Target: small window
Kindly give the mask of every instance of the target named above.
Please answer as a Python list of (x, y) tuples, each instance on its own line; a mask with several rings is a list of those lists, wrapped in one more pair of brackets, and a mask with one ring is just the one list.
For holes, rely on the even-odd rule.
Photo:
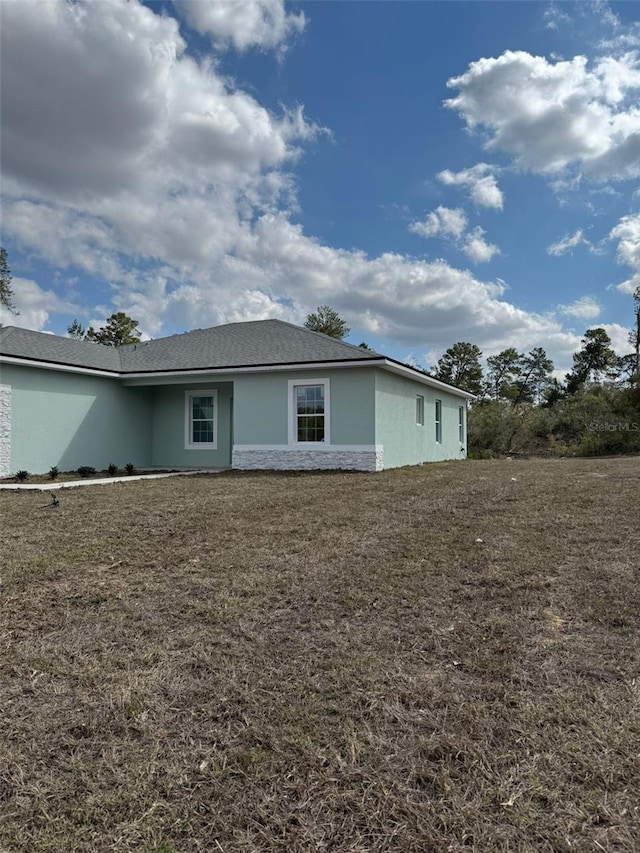
[(424, 425), (424, 396), (420, 395), (416, 395), (416, 425)]
[(329, 445), (329, 380), (311, 380), (307, 383), (289, 382), (289, 399), (290, 413), (289, 444), (295, 444), (301, 443)]
[(465, 440), (464, 421), (464, 417), (465, 409), (462, 405), (459, 408), (459, 440), (461, 444), (464, 444)]
[(185, 431), (185, 449), (215, 449), (217, 445), (217, 419), (216, 415), (217, 391), (200, 391), (186, 392)]
[(435, 400), (435, 438), (437, 443), (442, 443), (442, 405), (441, 400)]

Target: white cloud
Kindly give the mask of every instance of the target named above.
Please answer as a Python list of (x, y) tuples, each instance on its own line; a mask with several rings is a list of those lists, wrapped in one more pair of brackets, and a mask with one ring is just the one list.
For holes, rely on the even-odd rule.
[(472, 63), (464, 74), (450, 79), (447, 85), (458, 90), (458, 95), (444, 102), (446, 106), (459, 112), (470, 129), (483, 128), (488, 135), (486, 145), (487, 149), (498, 149), (513, 155), (521, 168), (552, 175), (572, 166), (579, 167), (588, 175), (599, 180), (632, 178), (640, 175), (640, 110), (636, 107), (640, 87), (640, 58), (633, 51), (617, 58), (607, 57), (598, 61), (589, 69), (586, 57), (577, 56), (571, 61), (548, 62), (544, 57), (534, 56), (524, 51), (507, 51), (497, 58), (484, 58)]
[(169, 191), (174, 195), (210, 182), (247, 186), (262, 170), (282, 167), (297, 156), (296, 140), (309, 138), (318, 129), (306, 122), (299, 109), (276, 116), (218, 74), (214, 66), (188, 58), (175, 19), (156, 13), (136, 1), (112, 0), (108, 3), (68, 3), (40, 0), (35, 14), (33, 3), (28, 2), (3, 4), (2, 49), (3, 169), (8, 181), (4, 191), (10, 191), (15, 182), (39, 195), (83, 201), (105, 196), (113, 198)]
[(68, 314), (76, 310), (76, 306), (70, 301), (63, 299), (51, 290), (44, 290), (33, 280), (14, 276), (11, 285), (14, 295), (13, 300), (19, 313), (15, 315), (0, 305), (0, 325), (11, 326), (39, 330), (44, 328), (48, 321), (51, 313), (59, 313)]
[(592, 8), (596, 15), (600, 18), (601, 22), (609, 26), (614, 30), (617, 30), (620, 26), (620, 18), (612, 11), (610, 4), (604, 0), (593, 0)]
[(590, 320), (594, 319), (600, 315), (601, 309), (599, 304), (595, 298), (590, 296), (583, 296), (569, 304), (557, 306), (558, 312), (564, 315), (582, 320)]
[(611, 324), (602, 324), (598, 327), (605, 329), (611, 340), (611, 345), (617, 355), (621, 356), (629, 353), (631, 349), (628, 338), (629, 334), (629, 328), (616, 323)]
[(567, 234), (557, 242), (550, 245), (547, 249), (547, 254), (554, 256), (559, 256), (569, 251), (582, 244), (590, 245), (590, 242), (585, 238), (581, 229), (572, 234)]
[(135, 2), (69, 3), (40, 0), (36, 15), (33, 4), (27, 0), (2, 5), (2, 57), (3, 229), (17, 244), (39, 254), (56, 267), (76, 269), (103, 278), (126, 295), (137, 283), (164, 280), (168, 298), (159, 301), (155, 315), (150, 301), (146, 318), (153, 332), (162, 326), (162, 306), (171, 304), (171, 292), (186, 281), (202, 279), (202, 286), (213, 288), (216, 265), (228, 253), (242, 254), (251, 233), (250, 221), (262, 212), (294, 205), (292, 178), (283, 171), (298, 156), (297, 142), (310, 140), (320, 129), (306, 121), (299, 106), (275, 117), (248, 94), (232, 86), (212, 66), (189, 59), (175, 21)]
[(213, 0), (174, 0), (174, 5), (184, 16), (188, 24), (199, 33), (203, 35), (210, 35), (217, 46), (233, 45), (240, 52), (252, 47), (267, 49), (282, 48), (290, 37), (303, 31), (306, 23), (304, 13), (288, 14), (285, 9), (284, 0), (234, 0), (230, 2), (217, 2)]
[(436, 210), (429, 213), (424, 222), (414, 222), (409, 226), (409, 230), (413, 233), (427, 238), (437, 236), (452, 237), (456, 238), (460, 237), (465, 230), (467, 225), (467, 219), (464, 211), (460, 208), (448, 208), (440, 205)]
[(640, 46), (640, 24), (636, 21), (628, 24), (626, 31), (620, 32), (611, 38), (604, 39), (599, 42), (599, 48), (603, 50), (614, 51), (616, 52), (636, 48)]
[(476, 264), (489, 262), (496, 254), (500, 254), (499, 247), (486, 241), (484, 237), (485, 232), (480, 226), (476, 226), (466, 237), (462, 249), (472, 262)]
[(608, 240), (618, 240), (617, 259), (619, 263), (629, 266), (633, 271), (632, 277), (616, 286), (618, 290), (624, 293), (634, 293), (636, 288), (640, 286), (640, 213), (624, 216), (610, 232)]
[(488, 242), (484, 239), (484, 231), (479, 225), (467, 233), (467, 218), (462, 209), (456, 208), (452, 209), (441, 206), (429, 213), (424, 222), (414, 222), (408, 227), (411, 232), (426, 238), (439, 237), (452, 240), (457, 246), (472, 262), (476, 264), (489, 262), (496, 254), (500, 254), (500, 249), (495, 245)]
[(545, 25), (546, 29), (557, 30), (562, 25), (570, 23), (571, 19), (569, 15), (564, 11), (555, 3), (550, 3), (545, 10), (544, 15)]
[[(545, 345), (554, 358), (569, 361), (577, 342), (555, 317), (524, 311), (504, 299), (505, 284), (482, 280), (441, 260), (431, 262), (388, 252), (377, 257), (320, 244), (288, 219), (295, 202), (293, 178), (286, 171), (299, 153), (299, 147), (319, 132), (296, 108), (277, 116), (220, 75), (216, 67), (189, 58), (175, 20), (137, 2), (68, 3), (39, 0), (37, 8), (29, 1), (2, 5), (4, 231), (17, 245), (80, 278), (88, 272), (110, 287), (111, 304), (98, 307), (75, 284), (73, 304), (33, 283), (23, 286), (21, 323), (40, 329), (54, 310), (85, 320), (123, 309), (139, 319), (144, 334), (274, 316), (299, 322), (319, 304), (331, 303), (352, 326), (419, 352), (426, 344), (443, 351), (467, 329), (479, 346), (488, 350)], [(455, 240), (476, 263), (496, 253), (479, 228), (469, 232), (463, 210), (439, 207), (423, 226)]]
[(498, 186), (494, 172), (496, 167), (485, 163), (480, 163), (468, 169), (455, 173), (450, 170), (444, 170), (437, 175), (438, 180), (447, 185), (458, 185), (468, 187), (470, 191), (470, 196), (476, 205), (501, 210), (503, 209), (504, 197)]
[(371, 330), (381, 337), (400, 341), (411, 347), (430, 341), (435, 346), (449, 346), (463, 328), (472, 329), (480, 345), (493, 341), (515, 340), (514, 331), (528, 341), (565, 335), (554, 319), (522, 311), (501, 298), (505, 291), (505, 284), (480, 281), (468, 271), (455, 269), (442, 260), (429, 262), (391, 253), (372, 258), (361, 252), (339, 250), (324, 246), (304, 235), (300, 227), (289, 222), (282, 216), (265, 216), (257, 224), (254, 258), (276, 293), (287, 292), (294, 298), (296, 305), (313, 308), (319, 302), (329, 302), (353, 325), (360, 323), (365, 310), (376, 325)]

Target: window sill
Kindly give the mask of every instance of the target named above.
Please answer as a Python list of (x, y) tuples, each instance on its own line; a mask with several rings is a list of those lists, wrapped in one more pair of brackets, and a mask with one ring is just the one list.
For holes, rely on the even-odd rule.
[(290, 447), (294, 447), (298, 449), (311, 448), (318, 448), (331, 447), (330, 443), (324, 442), (294, 442), (288, 445)]

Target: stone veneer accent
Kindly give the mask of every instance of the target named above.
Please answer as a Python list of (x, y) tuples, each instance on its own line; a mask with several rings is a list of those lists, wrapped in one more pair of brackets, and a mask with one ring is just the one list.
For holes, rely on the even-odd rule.
[(11, 386), (4, 385), (0, 385), (0, 475), (6, 474), (10, 473), (11, 457)]
[(371, 472), (383, 470), (383, 446), (373, 446), (365, 448), (344, 446), (339, 448), (316, 450), (302, 450), (285, 446), (275, 446), (267, 448), (257, 448), (238, 446), (233, 448), (232, 457), (232, 468), (242, 470), (310, 470), (329, 469), (352, 470)]

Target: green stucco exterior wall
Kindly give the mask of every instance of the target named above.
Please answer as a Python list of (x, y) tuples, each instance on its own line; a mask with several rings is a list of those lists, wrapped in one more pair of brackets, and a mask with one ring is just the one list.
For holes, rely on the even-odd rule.
[[(311, 467), (320, 460), (314, 453), (323, 453), (326, 466), (362, 465), (364, 471), (466, 457), (466, 408), (465, 399), (375, 367), (275, 371), (271, 373), (233, 373), (223, 378), (201, 375), (188, 382), (184, 376), (122, 379), (15, 365), (3, 364), (0, 379), (5, 409), (10, 406), (11, 429), (9, 474), (23, 468), (33, 473), (45, 473), (53, 464), (62, 470), (73, 470), (84, 464), (103, 470), (111, 461), (121, 467), (129, 461), (137, 467), (187, 467), (224, 468), (232, 465), (234, 447), (250, 461), (251, 454), (266, 452), (257, 462), (283, 466), (304, 452), (304, 466)], [(329, 380), (330, 442), (323, 448), (289, 445), (291, 383), (313, 383), (320, 380)], [(186, 391), (217, 391), (217, 447), (213, 449), (190, 449), (185, 446)], [(442, 400), (442, 442), (435, 442), (435, 399)], [(416, 397), (424, 396), (424, 425), (416, 424)], [(459, 439), (459, 406), (465, 413), (464, 442)]]
[[(376, 373), (376, 443), (384, 446), (384, 468), (419, 464), (423, 462), (466, 458), (466, 407), (464, 398), (433, 388), (421, 383), (379, 369)], [(435, 399), (442, 401), (442, 442), (436, 443), (435, 416)], [(424, 396), (424, 425), (416, 424), (416, 395)], [(460, 405), (465, 409), (464, 444), (459, 442), (458, 418)]]
[(89, 375), (3, 364), (0, 376), (0, 384), (11, 387), (11, 422), (10, 473), (23, 469), (33, 473), (46, 473), (54, 464), (61, 470), (74, 470), (83, 465), (102, 469), (112, 462), (122, 467), (130, 461), (137, 467), (149, 466), (151, 462), (151, 398), (147, 389), (123, 389), (115, 379)]
[[(205, 382), (187, 384), (154, 386), (151, 391), (152, 407), (152, 428), (151, 465), (159, 467), (189, 467), (222, 468), (231, 466), (231, 431), (232, 427), (231, 410), (233, 391), (233, 382)], [(187, 391), (217, 390), (217, 410), (213, 413), (217, 421), (217, 449), (185, 449), (185, 396)]]
[(331, 445), (375, 445), (375, 370), (367, 368), (331, 370), (320, 368), (312, 371), (286, 371), (270, 374), (245, 374), (234, 376), (234, 442), (238, 445), (288, 445), (288, 397), (290, 381), (305, 383), (321, 379), (330, 379), (330, 435)]

